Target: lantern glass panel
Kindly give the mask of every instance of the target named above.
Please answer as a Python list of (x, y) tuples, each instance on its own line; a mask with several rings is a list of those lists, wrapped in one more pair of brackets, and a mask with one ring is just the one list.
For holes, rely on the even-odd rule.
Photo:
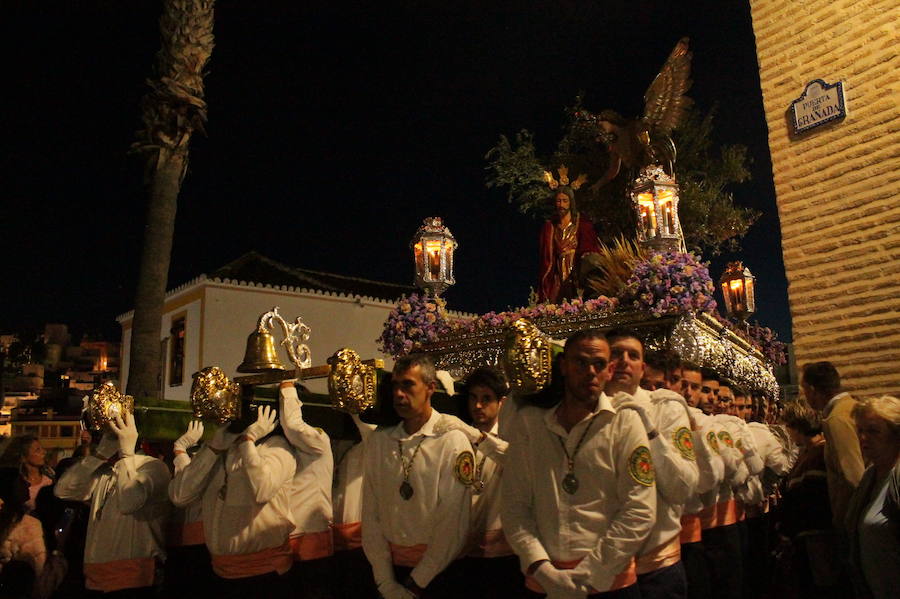
[(430, 280), (435, 281), (440, 279), (441, 271), (440, 267), (441, 261), (442, 247), (443, 245), (441, 240), (433, 239), (425, 240), (425, 245), (428, 263), (428, 272), (430, 276)]
[(660, 218), (662, 225), (662, 233), (665, 235), (675, 235), (675, 223), (673, 198), (673, 194), (671, 190), (661, 190), (658, 196), (658, 202), (659, 206)]
[(657, 223), (656, 222), (656, 213), (654, 203), (653, 192), (645, 192), (638, 195), (638, 201), (640, 212), (641, 228), (648, 239), (656, 236)]
[(751, 276), (746, 278), (745, 284), (746, 294), (746, 302), (747, 310), (751, 312), (755, 311), (755, 279)]

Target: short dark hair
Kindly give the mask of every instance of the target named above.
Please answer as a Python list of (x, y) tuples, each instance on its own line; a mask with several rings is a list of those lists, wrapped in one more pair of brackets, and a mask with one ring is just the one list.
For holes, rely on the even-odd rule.
[(410, 354), (397, 359), (394, 365), (392, 372), (397, 373), (402, 373), (407, 371), (416, 366), (419, 366), (423, 382), (429, 384), (437, 381), (435, 365), (431, 358), (425, 354)]
[(700, 372), (702, 377), (703, 369), (699, 364), (692, 361), (682, 360), (681, 365), (681, 370), (684, 371)]
[(509, 393), (509, 387), (503, 373), (498, 368), (487, 366), (477, 368), (465, 379), (465, 387), (467, 394), (473, 386), (481, 385), (487, 387), (500, 399)]
[(835, 394), (840, 390), (841, 386), (840, 376), (836, 368), (831, 362), (825, 361), (806, 364), (803, 368), (802, 380), (807, 384), (817, 391), (827, 394)]
[(703, 380), (710, 380), (720, 382), (721, 380), (720, 376), (713, 370), (709, 368), (701, 368), (701, 376)]
[[(730, 387), (735, 397), (747, 397), (748, 395), (747, 391), (741, 386), (737, 384), (733, 383), (728, 387)], [(752, 401), (752, 396), (751, 399)]]
[(609, 342), (603, 331), (597, 328), (592, 328), (588, 329), (580, 330), (572, 334), (565, 342), (563, 353), (566, 354), (570, 346), (582, 341), (596, 339), (602, 340), (608, 344)]
[(669, 379), (670, 375), (681, 367), (681, 360), (675, 352), (671, 350), (650, 350), (645, 353), (644, 360), (647, 366), (656, 370), (663, 372), (666, 378)]
[(620, 339), (635, 339), (641, 343), (642, 349), (644, 344), (642, 339), (633, 331), (626, 328), (615, 328), (606, 332), (605, 336), (608, 342), (611, 344)]

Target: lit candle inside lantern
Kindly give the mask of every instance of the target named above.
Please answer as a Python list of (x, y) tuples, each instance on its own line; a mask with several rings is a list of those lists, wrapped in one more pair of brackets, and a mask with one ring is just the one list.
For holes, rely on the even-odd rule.
[(651, 238), (656, 236), (656, 220), (653, 203), (652, 194), (648, 193), (642, 193), (638, 199), (640, 208), (641, 220), (641, 226), (644, 231), (647, 238)]
[(432, 279), (437, 280), (440, 276), (440, 264), (441, 242), (436, 240), (428, 240), (426, 243), (426, 251), (428, 258), (428, 264)]
[(732, 294), (734, 305), (734, 312), (744, 311), (746, 308), (746, 301), (744, 295), (743, 279), (731, 280), (729, 284), (733, 295)]

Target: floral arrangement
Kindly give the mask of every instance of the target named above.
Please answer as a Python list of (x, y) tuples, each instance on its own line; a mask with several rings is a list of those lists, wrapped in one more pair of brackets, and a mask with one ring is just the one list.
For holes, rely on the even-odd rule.
[(656, 317), (694, 312), (714, 312), (716, 303), (712, 296), (715, 288), (706, 265), (691, 253), (675, 252), (653, 252), (647, 259), (637, 264), (620, 297), (622, 304), (651, 314)]
[(434, 342), (451, 330), (451, 325), (446, 312), (446, 304), (443, 299), (425, 294), (414, 293), (400, 298), (397, 305), (389, 314), (382, 333), (376, 341), (381, 351), (394, 356), (404, 355), (420, 348), (425, 343)]
[(771, 328), (761, 326), (757, 324), (751, 324), (749, 327), (750, 342), (759, 347), (762, 353), (766, 359), (776, 366), (785, 364), (787, 360), (786, 345), (777, 339), (777, 335)]
[(547, 303), (530, 306), (511, 311), (495, 312), (489, 312), (473, 319), (453, 322), (453, 332), (473, 333), (486, 328), (502, 327), (510, 325), (520, 318), (526, 318), (533, 321), (548, 317), (576, 316), (586, 314), (599, 314), (613, 312), (618, 305), (618, 300), (602, 296), (595, 299), (586, 300), (576, 299), (555, 304)]
[(770, 328), (755, 324), (743, 325), (730, 318), (723, 317), (716, 312), (712, 314), (718, 322), (738, 336), (757, 348), (769, 362), (777, 366), (787, 363), (787, 356), (786, 345), (777, 339), (777, 334)]

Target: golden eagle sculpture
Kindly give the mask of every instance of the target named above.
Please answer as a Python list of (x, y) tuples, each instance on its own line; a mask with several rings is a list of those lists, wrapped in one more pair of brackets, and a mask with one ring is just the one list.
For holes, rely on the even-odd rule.
[(671, 175), (674, 167), (675, 149), (670, 134), (682, 121), (693, 102), (686, 94), (691, 86), (690, 72), (692, 55), (688, 48), (689, 38), (682, 38), (675, 46), (662, 68), (644, 94), (644, 115), (638, 119), (627, 119), (611, 109), (595, 114), (580, 109), (575, 114), (575, 118), (585, 125), (596, 127), (596, 140), (605, 145), (610, 155), (609, 169), (591, 188), (598, 189), (616, 177), (624, 164), (627, 168), (637, 170), (650, 164), (659, 164), (667, 168)]

